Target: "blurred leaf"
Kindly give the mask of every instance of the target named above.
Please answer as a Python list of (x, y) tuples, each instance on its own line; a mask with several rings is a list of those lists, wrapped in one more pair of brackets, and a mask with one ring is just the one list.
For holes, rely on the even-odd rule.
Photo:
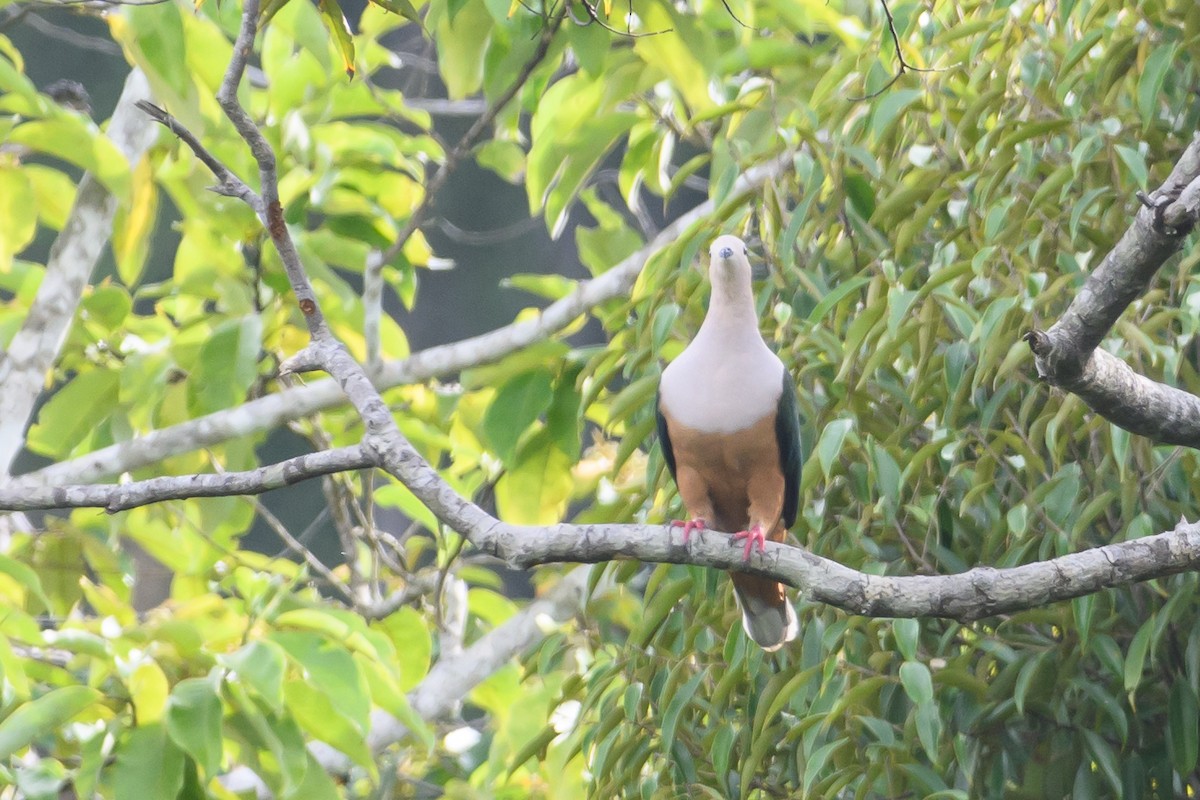
[(506, 464), (515, 464), (518, 441), (524, 431), (544, 413), (549, 406), (553, 395), (551, 374), (544, 370), (532, 370), (516, 376), (501, 386), (484, 416), (483, 429), (491, 446)]
[(34, 187), (29, 177), (22, 170), (0, 166), (0, 269), (7, 271), (9, 262), (13, 256), (19, 254), (33, 238), (36, 232), (37, 224), (38, 204), (35, 200)]
[(502, 519), (513, 524), (544, 525), (560, 522), (575, 481), (570, 471), (572, 464), (570, 457), (557, 447), (549, 436), (542, 432), (528, 439), (519, 449), (514, 466), (506, 471), (497, 482), (495, 488), (497, 507)]
[(1176, 61), (1176, 45), (1172, 44), (1168, 46), (1159, 46), (1152, 48), (1139, 77), (1137, 91), (1137, 107), (1144, 125), (1147, 129), (1152, 123), (1160, 104), (1160, 94), (1168, 72)]
[(19, 705), (0, 722), (0, 759), (6, 759), (24, 749), (38, 739), (55, 733), (65, 723), (100, 699), (100, 693), (90, 687), (75, 685), (53, 690), (35, 699)]
[(257, 364), (261, 345), (262, 329), (259, 315), (248, 315), (238, 319), (230, 319), (219, 324), (201, 346), (196, 364), (188, 379), (189, 407), (194, 414), (201, 414), (229, 407), (245, 399), (245, 395), (257, 375)]
[(280, 645), (297, 664), (304, 669), (307, 679), (322, 692), (326, 694), (337, 709), (356, 725), (360, 733), (366, 733), (370, 708), (368, 687), (350, 653), (339, 643), (332, 642), (322, 635), (306, 632), (277, 631), (271, 634), (271, 640)]
[(249, 688), (273, 710), (278, 711), (283, 708), (283, 676), (285, 664), (283, 653), (277, 645), (269, 641), (252, 641), (233, 653), (219, 657), (219, 661), (228, 668), (235, 671), (237, 680)]
[[(328, 29), (332, 33), (343, 62), (343, 68), (348, 78), (353, 78), (355, 74), (355, 48), (353, 38), (347, 21), (337, 0), (318, 0), (318, 7), (322, 17)], [(407, 4), (405, 0), (394, 0), (398, 2)], [(410, 9), (415, 17), (415, 12), (409, 4)]]
[(141, 797), (174, 798), (182, 787), (184, 776), (184, 762), (183, 753), (172, 741), (161, 723), (137, 726), (128, 732), (116, 749), (116, 762), (113, 768), (112, 781), (117, 797)]
[(120, 373), (103, 369), (93, 369), (81, 373), (54, 394), (38, 413), (38, 420), (30, 429), (26, 444), (33, 451), (44, 455), (61, 458), (69, 454), (86, 436), (94, 431), (113, 411), (118, 397)]
[(207, 678), (190, 678), (179, 682), (171, 691), (166, 710), (166, 729), (174, 743), (195, 760), (205, 777), (216, 776), (221, 765), (222, 751), (222, 710), (221, 701), (213, 681)]
[(157, 663), (151, 660), (145, 660), (135, 666), (128, 681), (129, 692), (139, 723), (159, 723), (166, 708), (170, 688), (166, 676)]
[(817, 445), (817, 455), (823, 473), (827, 479), (830, 475), (834, 462), (838, 458), (847, 435), (853, 426), (853, 421), (849, 419), (839, 419), (831, 422), (825, 426)]
[(1176, 680), (1172, 682), (1169, 693), (1167, 743), (1172, 766), (1179, 775), (1189, 775), (1195, 770), (1200, 751), (1200, 705), (1197, 701), (1196, 695), (1186, 680)]

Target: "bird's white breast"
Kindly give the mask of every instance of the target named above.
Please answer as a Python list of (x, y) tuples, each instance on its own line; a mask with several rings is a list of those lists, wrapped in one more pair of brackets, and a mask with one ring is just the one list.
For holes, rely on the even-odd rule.
[(664, 370), (660, 386), (660, 399), (665, 414), (673, 421), (699, 431), (715, 433), (731, 433), (747, 429), (767, 415), (776, 413), (782, 389), (784, 366), (778, 357), (768, 348), (755, 331), (754, 336), (743, 341), (712, 341), (713, 337), (700, 336)]

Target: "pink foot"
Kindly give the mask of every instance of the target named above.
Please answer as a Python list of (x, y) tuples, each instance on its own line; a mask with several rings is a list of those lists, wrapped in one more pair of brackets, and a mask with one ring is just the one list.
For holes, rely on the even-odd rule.
[(691, 534), (693, 530), (702, 531), (706, 529), (706, 521), (702, 518), (696, 518), (689, 520), (672, 520), (669, 525), (672, 527), (683, 526), (683, 543), (688, 543)]
[(744, 561), (748, 562), (755, 545), (760, 553), (765, 551), (765, 534), (762, 528), (759, 524), (755, 524), (748, 530), (739, 532), (732, 534), (732, 539), (736, 542), (745, 539)]

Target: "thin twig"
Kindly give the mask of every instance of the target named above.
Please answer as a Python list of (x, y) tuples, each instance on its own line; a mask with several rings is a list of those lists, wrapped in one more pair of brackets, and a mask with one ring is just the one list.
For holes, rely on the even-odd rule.
[(907, 71), (923, 73), (941, 71), (937, 68), (919, 68), (908, 63), (903, 56), (900, 39), (896, 29), (894, 17), (886, 0), (879, 0), (887, 19), (888, 29), (895, 48), (899, 66), (895, 75), (878, 90), (859, 97), (849, 97), (848, 99), (855, 102), (872, 99), (881, 95), (899, 80)]
[(352, 607), (357, 605), (357, 599), (349, 587), (342, 581), (310, 550), (288, 531), (287, 527), (257, 498), (252, 498), (256, 511), (284, 543), (288, 551), (300, 557), (310, 570), (318, 575)]
[(373, 466), (374, 460), (360, 444), (339, 449), (307, 454), (249, 471), (161, 477), (121, 484), (46, 486), (31, 485), (18, 479), (0, 489), (0, 508), (7, 510), (28, 510), (91, 507), (98, 507), (112, 513), (166, 500), (258, 494), (313, 478)]
[(642, 33), (634, 33), (629, 26), (629, 21), (632, 11), (627, 16), (627, 29), (623, 31), (615, 28), (602, 19), (595, 5), (588, 0), (579, 0), (587, 11), (589, 19), (581, 24), (585, 25), (595, 23), (613, 34), (627, 38), (643, 38), (673, 32), (671, 28)]
[(265, 221), (263, 201), (247, 184), (207, 150), (194, 134), (164, 109), (148, 101), (139, 101), (136, 106), (153, 119), (161, 124), (190, 148), (196, 157), (208, 168), (221, 183), (210, 189), (216, 193), (242, 200), (247, 203), (258, 216)]

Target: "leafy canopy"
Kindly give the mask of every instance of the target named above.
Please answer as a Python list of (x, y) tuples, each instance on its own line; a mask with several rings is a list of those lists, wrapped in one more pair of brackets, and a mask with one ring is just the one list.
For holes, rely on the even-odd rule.
[[(513, 522), (663, 520), (678, 508), (650, 434), (657, 372), (697, 328), (705, 303), (695, 256), (717, 232), (752, 237), (769, 267), (758, 294), (764, 329), (798, 382), (807, 457), (798, 541), (862, 571), (903, 574), (1018, 564), (1161, 530), (1195, 509), (1196, 454), (1151, 448), (1035, 383), (1021, 332), (1056, 313), (1130, 222), (1134, 192), (1160, 180), (1200, 123), (1194, 96), (1200, 13), (1194, 2), (892, 2), (893, 38), (881, 5), (851, 0), (739, 0), (566, 7), (484, 0), (368, 5), (350, 33), (334, 0), (268, 4), (256, 57), (266, 80), (241, 87), (241, 98), (277, 151), (283, 209), (334, 330), (358, 358), (367, 356), (359, 283), (372, 252), (386, 250), (426, 200), (424, 186), (448, 153), (426, 112), (395, 87), (395, 34), (420, 12), (449, 99), (503, 97), (553, 25), (550, 47), (469, 157), (525, 189), (530, 208), (556, 236), (575, 218), (574, 245), (587, 271), (600, 275), (647, 240), (628, 209), (680, 211), (702, 191), (715, 210), (650, 257), (633, 291), (593, 308), (606, 343), (577, 348), (560, 335), (446, 383), (389, 389), (403, 430), (462, 494), (493, 491), (500, 515)], [(459, 753), (405, 699), (439, 657), (438, 605), (428, 598), (373, 619), (350, 608), (294, 561), (240, 548), (257, 506), (244, 498), (169, 502), (108, 517), (84, 510), (8, 541), (0, 558), (2, 701), (0, 777), (31, 797), (50, 797), (69, 778), (80, 796), (227, 796), (215, 776), (247, 764), (281, 797), (414, 796), (431, 784), (451, 796), (968, 797), (1179, 797), (1197, 783), (1200, 653), (1192, 574), (979, 623), (859, 619), (801, 600), (802, 646), (768, 659), (742, 636), (724, 576), (692, 567), (611, 565), (584, 620), (554, 629), (522, 662), (503, 665), (462, 700), (483, 739)], [(18, 329), (46, 270), (27, 250), (37, 234), (63, 230), (81, 169), (91, 171), (121, 206), (112, 241), (114, 269), (88, 286), (52, 377), (56, 390), (27, 434), (29, 451), (58, 462), (274, 391), (274, 366), (305, 343), (304, 326), (256, 217), (240, 202), (204, 191), (212, 175), (169, 135), (132, 168), (91, 121), (56, 106), (25, 77), (21, 53), (0, 36), (0, 344)], [(241, 12), (229, 3), (130, 6), (108, 16), (111, 37), (149, 78), (156, 98), (240, 177), (258, 180), (252, 158), (214, 101)], [(467, 585), (468, 642), (520, 612), (491, 563), (460, 560), (462, 542), (392, 482), (368, 496), (418, 521), (394, 552), (364, 536), (336, 576), (369, 575), (391, 590), (405, 583), (387, 564), (450, 566)], [(1140, 371), (1197, 392), (1194, 254), (1184, 255), (1105, 344)], [(262, 432), (162, 459), (134, 476), (253, 468)], [(123, 541), (135, 542), (173, 572), (169, 603), (135, 614)], [(390, 290), (410, 307), (433, 252), (418, 230), (382, 271)], [(362, 435), (351, 412), (334, 407), (295, 423), (313, 441), (348, 445)], [(411, 729), (402, 745), (377, 754), (365, 743), (371, 709), (386, 709)], [(150, 236), (168, 199), (181, 240), (163, 266), (148, 262)], [(325, 741), (354, 761), (350, 783), (333, 782), (301, 745)], [(740, 173), (784, 159), (785, 169), (752, 194), (732, 190)], [(409, 354), (404, 330), (384, 318), (380, 346), (385, 360)], [(574, 290), (576, 281), (519, 278), (516, 284), (553, 299)], [(552, 584), (564, 570), (543, 568), (535, 581)], [(597, 190), (615, 177), (621, 203)], [(12, 759), (36, 744), (40, 761)]]

